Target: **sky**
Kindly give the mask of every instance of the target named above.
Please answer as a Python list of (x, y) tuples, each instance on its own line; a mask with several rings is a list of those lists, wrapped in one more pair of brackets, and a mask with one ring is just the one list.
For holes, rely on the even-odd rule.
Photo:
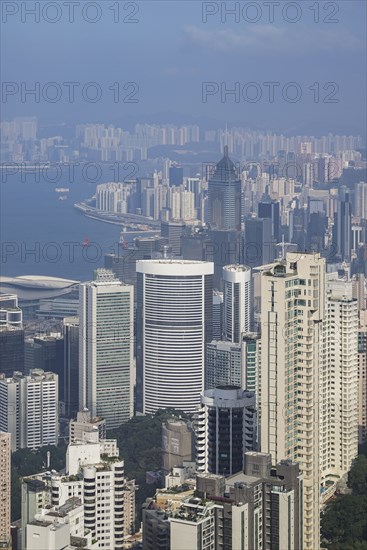
[[(217, 122), (296, 134), (344, 133), (366, 135), (366, 2), (357, 0), (334, 2), (313, 1), (283, 2), (244, 2), (158, 1), (130, 2), (107, 0), (97, 2), (56, 0), (16, 2), (1, 0), (1, 76), (2, 82), (1, 119), (10, 119), (16, 116), (38, 116), (42, 124), (89, 122), (103, 122), (125, 127), (133, 122), (202, 122), (209, 125)], [(36, 96), (25, 93), (32, 88), (37, 90)], [(36, 10), (38, 21), (27, 10)]]

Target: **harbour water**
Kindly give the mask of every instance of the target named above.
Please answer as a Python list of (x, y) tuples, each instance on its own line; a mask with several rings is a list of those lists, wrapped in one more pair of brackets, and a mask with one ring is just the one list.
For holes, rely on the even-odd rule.
[[(44, 275), (63, 277), (75, 280), (87, 280), (92, 278), (94, 269), (103, 266), (104, 253), (117, 252), (121, 227), (89, 218), (73, 207), (75, 203), (92, 196), (98, 183), (111, 181), (111, 173), (106, 170), (97, 183), (92, 183), (76, 175), (74, 183), (69, 181), (67, 174), (56, 184), (43, 178), (37, 183), (33, 174), (16, 174), (2, 179), (0, 186), (0, 223), (1, 255), (0, 272), (1, 276)], [(60, 201), (55, 188), (69, 188), (66, 200)], [(130, 241), (139, 235), (126, 233), (125, 240)]]

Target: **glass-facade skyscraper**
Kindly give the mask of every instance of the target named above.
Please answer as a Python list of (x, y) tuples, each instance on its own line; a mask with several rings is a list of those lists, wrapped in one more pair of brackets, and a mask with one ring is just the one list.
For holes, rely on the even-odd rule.
[(208, 220), (209, 224), (212, 229), (227, 230), (234, 230), (239, 231), (241, 228), (241, 182), (237, 171), (235, 165), (228, 155), (228, 147), (225, 145), (223, 158), (218, 162), (208, 182)]

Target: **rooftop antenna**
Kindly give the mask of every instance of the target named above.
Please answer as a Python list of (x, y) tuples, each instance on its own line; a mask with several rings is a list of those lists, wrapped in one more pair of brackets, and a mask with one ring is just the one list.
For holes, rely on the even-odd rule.
[(224, 152), (224, 156), (227, 157), (228, 155), (228, 126), (226, 121), (225, 132), (225, 137)]

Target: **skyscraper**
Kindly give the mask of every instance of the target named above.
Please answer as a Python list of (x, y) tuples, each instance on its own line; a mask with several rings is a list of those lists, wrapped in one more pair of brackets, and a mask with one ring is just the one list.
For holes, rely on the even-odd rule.
[(196, 439), (197, 467), (198, 471), (219, 474), (231, 475), (244, 469), (244, 452), (255, 450), (256, 446), (256, 412), (255, 395), (251, 392), (244, 391), (238, 386), (220, 386), (214, 389), (204, 391), (201, 396), (201, 404), (196, 415), (195, 425)]
[(255, 267), (272, 262), (275, 256), (274, 240), (272, 234), (272, 220), (269, 218), (252, 218), (245, 221), (244, 239), (243, 262), (250, 267)]
[(64, 392), (62, 398), (65, 408), (65, 413), (67, 417), (71, 418), (78, 412), (79, 400), (79, 317), (68, 317), (63, 319), (63, 333), (64, 355)]
[(237, 343), (241, 342), (241, 335), (250, 331), (251, 321), (251, 270), (248, 266), (242, 265), (228, 265), (223, 267), (223, 333), (226, 340)]
[(339, 190), (339, 194), (337, 211), (334, 215), (333, 238), (334, 251), (336, 258), (342, 261), (346, 261), (350, 260), (352, 247), (352, 207), (349, 196), (348, 190), (344, 186)]
[(213, 389), (219, 386), (231, 385), (243, 387), (242, 372), (242, 367), (243, 363), (242, 356), (242, 348), (240, 344), (224, 341), (218, 341), (214, 340), (206, 345), (206, 351), (205, 384), (205, 389)]
[(319, 398), (319, 364), (321, 353), (323, 335), (322, 326), (325, 316), (325, 260), (318, 254), (303, 254), (299, 256), (288, 254), (285, 262), (274, 263), (270, 270), (263, 272), (261, 286), (261, 322), (262, 326), (261, 359), (261, 450), (271, 454), (275, 461), (290, 459), (299, 463), (304, 476), (303, 488), (304, 550), (314, 550), (319, 547), (320, 525), (319, 526), (321, 476)]
[(258, 205), (258, 218), (267, 218), (271, 219), (272, 223), (272, 236), (277, 244), (280, 240), (280, 206), (279, 201), (272, 200), (269, 195), (264, 195), (262, 199)]
[(12, 433), (11, 441), (12, 451), (22, 448), (36, 449), (43, 446), (58, 444), (58, 376), (51, 372), (45, 372), (39, 369), (34, 369), (26, 376), (19, 372), (15, 372), (12, 378), (0, 374), (0, 430)]
[(12, 376), (13, 372), (16, 371), (24, 372), (24, 331), (21, 327), (8, 324), (0, 324), (0, 372), (4, 373), (7, 376)]
[(213, 172), (208, 181), (208, 220), (209, 224), (212, 229), (227, 230), (235, 230), (239, 231), (241, 228), (241, 182), (237, 171), (235, 165), (228, 155), (228, 147), (224, 146), (224, 157), (217, 163)]
[(205, 344), (212, 340), (213, 276), (213, 264), (209, 262), (160, 259), (137, 261), (137, 409), (146, 413), (152, 413), (161, 408), (171, 407), (191, 412), (195, 411), (200, 402), (200, 394), (204, 387)]
[(91, 282), (81, 283), (80, 288), (79, 345), (79, 409), (88, 408), (92, 416), (101, 416), (106, 419), (107, 429), (113, 428), (130, 419), (133, 413), (133, 386), (134, 382), (133, 365), (133, 287), (122, 283), (114, 278), (112, 273), (105, 270), (97, 270), (97, 279)]
[(1, 495), (0, 500), (0, 548), (7, 550), (11, 548), (10, 539), (10, 531), (11, 519), (10, 515), (11, 509), (11, 434), (0, 431), (0, 491)]

